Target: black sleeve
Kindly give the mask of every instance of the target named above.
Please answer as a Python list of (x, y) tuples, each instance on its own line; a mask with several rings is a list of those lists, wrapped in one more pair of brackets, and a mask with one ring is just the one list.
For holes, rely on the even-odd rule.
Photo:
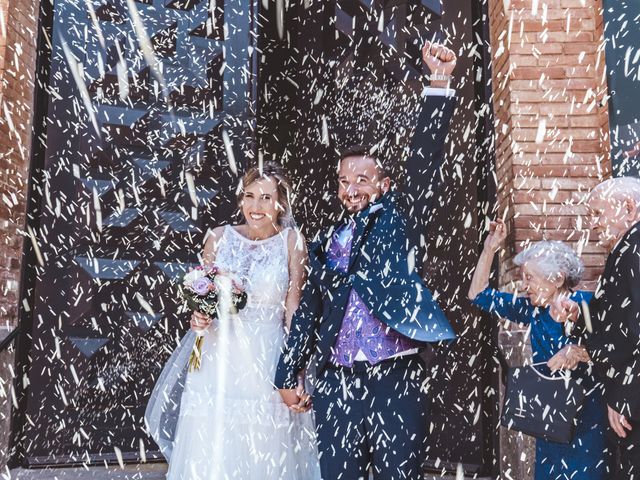
[(309, 361), (315, 345), (317, 330), (322, 313), (322, 299), (320, 289), (309, 280), (306, 281), (300, 304), (292, 319), (290, 332), (285, 344), (277, 366), (274, 382), (275, 387), (279, 389), (290, 388), (297, 388), (297, 374), (306, 367)]
[(635, 420), (640, 420), (640, 242), (638, 242), (635, 249), (628, 249), (619, 264), (624, 270), (623, 280), (626, 284), (628, 294), (622, 300), (621, 304), (616, 310), (613, 324), (613, 328), (622, 328), (622, 338), (629, 343), (620, 349), (629, 351), (630, 355), (626, 356), (623, 364), (616, 367), (617, 373), (613, 378), (605, 377), (605, 395), (608, 405), (618, 412)]
[(407, 234), (409, 238), (409, 245), (417, 247), (419, 244), (420, 234), (424, 232), (426, 221), (433, 203), (440, 178), (439, 171), (443, 163), (445, 154), (445, 139), (448, 133), (452, 116), (456, 105), (456, 98), (452, 96), (427, 95), (423, 100), (415, 131), (413, 136), (408, 159), (406, 163), (406, 179), (402, 188), (407, 202), (405, 214), (408, 222), (407, 227)]

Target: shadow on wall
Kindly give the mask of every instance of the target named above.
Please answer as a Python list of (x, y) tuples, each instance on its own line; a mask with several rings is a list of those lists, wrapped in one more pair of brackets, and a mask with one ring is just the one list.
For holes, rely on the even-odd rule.
[[(0, 474), (1, 478), (12, 478), (9, 473), (7, 466), (9, 458), (9, 443), (11, 423), (10, 424), (13, 393), (13, 386), (15, 367), (15, 349), (12, 344), (6, 349), (0, 352)], [(12, 329), (5, 327), (0, 327), (0, 342), (6, 338)]]

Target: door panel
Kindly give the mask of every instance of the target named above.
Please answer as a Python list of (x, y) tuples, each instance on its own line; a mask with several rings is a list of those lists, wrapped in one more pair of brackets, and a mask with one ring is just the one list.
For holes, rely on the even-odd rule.
[(254, 147), (255, 73), (250, 49), (256, 28), (253, 3), (239, 0), (213, 2), (182, 0), (135, 2), (79, 2), (63, 0), (55, 3), (45, 160), (42, 177), (33, 180), (41, 194), (40, 227), (34, 234), (41, 256), (33, 298), (33, 332), (24, 447), (29, 464), (76, 463), (122, 457), (132, 459), (155, 449), (143, 429), (142, 418), (147, 399), (160, 368), (187, 327), (187, 315), (181, 311), (172, 283), (198, 256), (206, 230), (216, 219), (229, 219), (234, 209), (233, 193), (237, 179), (226, 151), (231, 150), (240, 169)]

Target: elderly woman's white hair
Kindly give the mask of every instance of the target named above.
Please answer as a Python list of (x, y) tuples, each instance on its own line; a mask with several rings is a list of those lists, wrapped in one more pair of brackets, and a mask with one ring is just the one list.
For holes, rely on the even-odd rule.
[(564, 279), (563, 287), (572, 289), (578, 285), (584, 273), (584, 267), (583, 263), (574, 250), (563, 242), (557, 241), (539, 241), (530, 245), (515, 257), (514, 262), (516, 265), (521, 266), (525, 263), (533, 263), (548, 278), (552, 278), (558, 275), (562, 275)]
[(614, 198), (622, 200), (629, 198), (633, 199), (637, 205), (640, 205), (640, 178), (628, 176), (624, 177), (617, 177), (606, 180), (596, 186), (591, 192), (589, 196), (590, 197), (595, 194), (599, 195), (603, 198)]

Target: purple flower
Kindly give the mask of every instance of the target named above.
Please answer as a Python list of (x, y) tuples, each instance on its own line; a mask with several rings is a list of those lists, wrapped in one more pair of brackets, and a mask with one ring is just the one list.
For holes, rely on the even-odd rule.
[(195, 280), (190, 286), (195, 293), (200, 296), (206, 295), (210, 290), (213, 285), (209, 279), (205, 277), (200, 278)]

